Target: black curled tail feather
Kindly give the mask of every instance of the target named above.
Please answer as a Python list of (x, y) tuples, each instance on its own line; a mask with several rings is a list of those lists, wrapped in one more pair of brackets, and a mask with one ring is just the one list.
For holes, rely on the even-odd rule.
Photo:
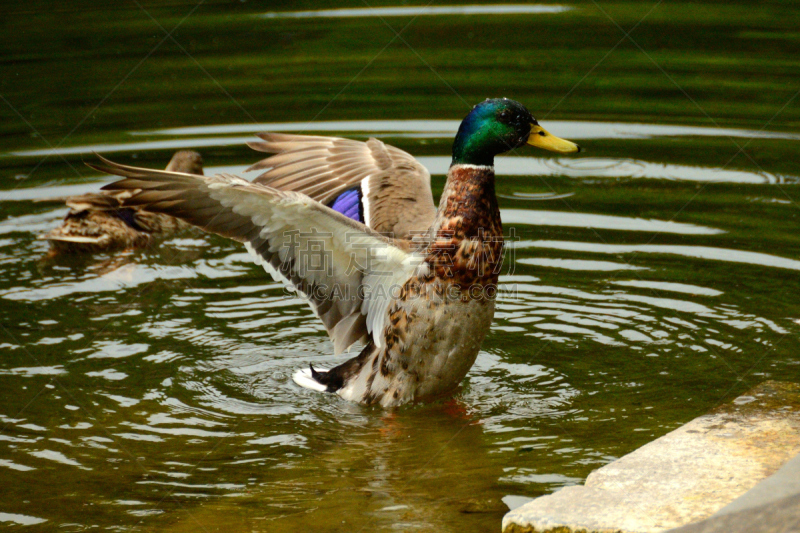
[(313, 365), (309, 365), (312, 379), (321, 384), (326, 386), (326, 392), (334, 393), (343, 387), (344, 380), (338, 375), (333, 372), (337, 367), (329, 371), (318, 371), (314, 369)]
[(326, 392), (336, 392), (345, 386), (346, 383), (356, 378), (372, 354), (375, 348), (374, 343), (370, 340), (364, 347), (359, 355), (327, 371), (318, 371), (313, 368), (313, 365), (309, 365), (312, 378), (319, 383), (326, 386)]

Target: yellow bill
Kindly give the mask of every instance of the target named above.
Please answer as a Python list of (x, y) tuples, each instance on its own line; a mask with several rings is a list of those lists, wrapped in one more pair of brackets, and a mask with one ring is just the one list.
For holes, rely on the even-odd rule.
[(538, 125), (532, 125), (530, 134), (526, 144), (547, 150), (562, 153), (569, 153), (580, 152), (581, 148), (576, 144), (570, 141), (554, 136)]

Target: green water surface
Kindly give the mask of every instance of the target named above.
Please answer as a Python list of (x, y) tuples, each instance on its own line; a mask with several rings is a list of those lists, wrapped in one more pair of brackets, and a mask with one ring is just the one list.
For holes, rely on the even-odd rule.
[[(771, 378), (800, 382), (800, 209), (800, 5), (796, 2), (564, 2), (548, 13), (351, 16), (296, 15), (302, 11), (426, 4), (361, 2), (127, 2), (108, 4), (33, 0), (0, 6), (0, 523), (36, 531), (498, 531), (503, 514), (526, 500), (583, 481), (590, 472)], [(82, 257), (47, 258), (47, 245), (35, 237), (57, 225), (66, 210), (58, 197), (91, 191), (109, 179), (82, 165), (96, 151), (123, 163), (162, 167), (178, 147), (200, 150), (209, 170), (241, 172), (260, 157), (243, 144), (264, 129), (366, 138), (373, 135), (419, 156), (432, 172), (434, 194), (440, 194), (458, 121), (484, 97), (510, 96), (526, 104), (545, 127), (584, 146), (585, 152), (568, 158), (524, 149), (498, 160), (497, 190), (510, 243), (494, 327), (456, 397), (439, 403), (384, 412), (296, 387), (290, 375), (311, 362), (324, 368), (339, 362), (321, 324), (301, 301), (288, 297), (234, 242), (190, 230), (147, 250)]]

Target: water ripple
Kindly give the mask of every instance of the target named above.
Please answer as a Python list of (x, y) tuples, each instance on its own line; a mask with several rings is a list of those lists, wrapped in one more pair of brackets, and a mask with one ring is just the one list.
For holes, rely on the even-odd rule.
[(689, 235), (714, 235), (724, 233), (723, 230), (691, 224), (639, 218), (603, 215), (562, 211), (532, 210), (526, 209), (501, 209), (501, 216), (504, 224), (548, 225), (566, 227), (604, 229), (626, 231), (641, 231)]
[[(460, 124), (458, 120), (362, 120), (358, 121), (326, 121), (278, 123), (210, 125), (131, 132), (131, 135), (145, 136), (162, 135), (177, 136), (210, 135), (227, 135), (239, 133), (252, 134), (263, 131), (292, 132), (361, 132), (373, 134), (384, 133), (437, 134), (443, 138), (450, 138), (455, 135)], [(602, 122), (572, 121), (554, 121), (547, 121), (547, 128), (569, 139), (647, 139), (661, 137), (722, 137), (800, 140), (800, 134), (795, 133), (729, 128), (720, 128), (658, 124)]]
[(535, 248), (543, 248), (605, 254), (621, 254), (638, 253), (669, 254), (712, 261), (721, 261), (747, 264), (756, 266), (769, 267), (793, 270), (800, 270), (800, 261), (762, 253), (740, 250), (700, 246), (670, 245), (625, 245), (598, 243), (555, 241), (521, 241), (509, 244), (516, 249)]
[(559, 13), (570, 10), (570, 7), (555, 5), (510, 5), (494, 4), (492, 5), (416, 6), (400, 7), (335, 9), (310, 11), (299, 11), (269, 12), (259, 16), (266, 18), (340, 18), (363, 17), (436, 16), (449, 15), (511, 15), (534, 14), (548, 14)]

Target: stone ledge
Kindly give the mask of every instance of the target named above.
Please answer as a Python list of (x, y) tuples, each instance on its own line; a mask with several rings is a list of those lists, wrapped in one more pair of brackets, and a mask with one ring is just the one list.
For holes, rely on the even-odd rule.
[(800, 493), (774, 500), (767, 504), (760, 505), (735, 512), (715, 515), (709, 519), (672, 530), (668, 533), (749, 533), (758, 532), (781, 533), (796, 533), (800, 528)]
[(503, 533), (654, 533), (706, 519), (779, 469), (785, 463), (800, 452), (800, 384), (766, 382), (707, 415), (702, 416), (625, 456), (591, 473), (583, 486), (567, 487), (551, 495), (541, 497), (507, 514), (503, 520)]

